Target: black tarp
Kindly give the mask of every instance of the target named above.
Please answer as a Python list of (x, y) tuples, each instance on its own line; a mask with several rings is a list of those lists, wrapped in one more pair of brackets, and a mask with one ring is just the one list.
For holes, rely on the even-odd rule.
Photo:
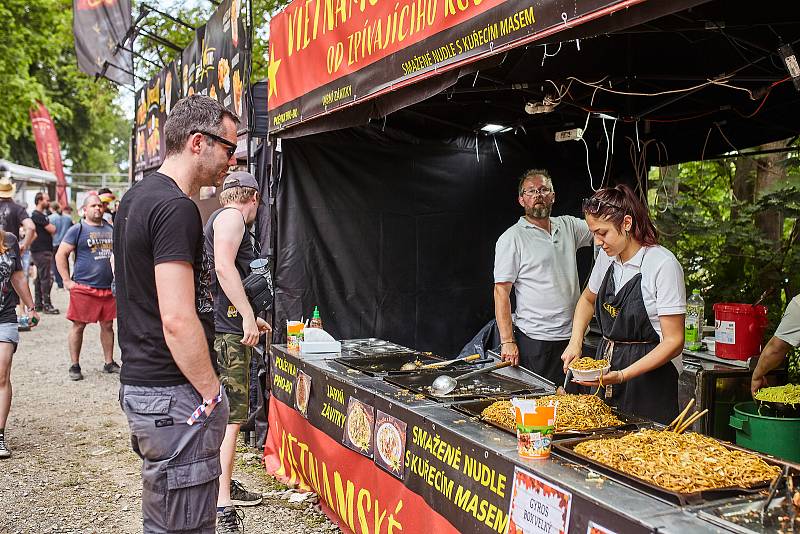
[[(522, 215), (517, 200), (517, 178), (529, 167), (548, 166), (554, 175), (557, 194), (554, 214), (578, 213), (580, 200), (591, 191), (579, 170), (584, 163), (582, 149), (573, 144), (540, 151), (514, 139), (480, 137), (477, 158), (474, 137), (456, 138), (446, 141), (421, 139), (380, 127), (362, 127), (282, 141), (283, 168), (277, 194), (276, 318), (276, 341), (285, 338), (285, 320), (307, 317), (318, 304), (326, 329), (337, 338), (379, 337), (420, 349), (454, 355), (493, 315), (492, 276), (495, 240)], [(584, 273), (588, 268), (589, 249), (585, 249), (582, 265)]]

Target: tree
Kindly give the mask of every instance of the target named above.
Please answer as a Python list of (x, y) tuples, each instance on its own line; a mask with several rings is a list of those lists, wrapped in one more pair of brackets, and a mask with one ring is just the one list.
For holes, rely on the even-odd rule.
[(0, 156), (21, 164), (38, 167), (39, 163), (32, 135), (29, 112), (38, 99), (47, 106), (54, 120), (65, 158), (72, 161), (73, 172), (119, 172), (120, 164), (126, 160), (130, 124), (115, 101), (119, 90), (115, 85), (104, 80), (95, 81), (77, 70), (72, 29), (72, 5), (70, 0), (4, 0), (0, 5), (0, 49), (0, 94), (4, 94), (4, 105), (0, 107)]

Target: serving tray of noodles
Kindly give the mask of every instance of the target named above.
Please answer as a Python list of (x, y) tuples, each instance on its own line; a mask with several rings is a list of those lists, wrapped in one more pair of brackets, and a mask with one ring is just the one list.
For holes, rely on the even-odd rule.
[(563, 440), (553, 444), (554, 451), (561, 455), (610, 475), (648, 493), (679, 505), (697, 504), (765, 490), (774, 478), (781, 474), (781, 469), (774, 460), (746, 449), (693, 432), (679, 433), (653, 429), (641, 429), (633, 432), (622, 431)]
[[(556, 413), (556, 422), (555, 439), (563, 439), (605, 431), (622, 430), (620, 429), (634, 430), (650, 423), (643, 419), (624, 414), (607, 406), (600, 398), (590, 395), (551, 395), (536, 397), (537, 403), (547, 404), (554, 400), (560, 401)], [(501, 399), (484, 399), (455, 404), (450, 407), (469, 416), (476, 417), (489, 424), (512, 434), (516, 434), (514, 414), (510, 401)]]

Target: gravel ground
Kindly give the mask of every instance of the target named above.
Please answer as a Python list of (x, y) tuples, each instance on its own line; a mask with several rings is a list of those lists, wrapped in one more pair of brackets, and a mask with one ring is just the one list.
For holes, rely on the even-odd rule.
[[(66, 343), (69, 324), (65, 317), (68, 295), (66, 291), (53, 288), (53, 302), (63, 313), (58, 316), (43, 316), (42, 323), (32, 331), (23, 333), (12, 367), (13, 403), (5, 436), (13, 454), (10, 459), (0, 461), (0, 533), (36, 533), (61, 532), (101, 533), (141, 533), (139, 458), (130, 450), (127, 424), (118, 404), (118, 376), (101, 373), (102, 362), (98, 326), (87, 327), (81, 361), (85, 380), (71, 382), (66, 375), (69, 361)], [(245, 531), (249, 533), (298, 532), (339, 532), (338, 528), (321, 513), (313, 497), (297, 504), (287, 500), (294, 493), (266, 474), (260, 464), (260, 452), (240, 445), (234, 475), (251, 490), (265, 492), (264, 504), (245, 509)]]

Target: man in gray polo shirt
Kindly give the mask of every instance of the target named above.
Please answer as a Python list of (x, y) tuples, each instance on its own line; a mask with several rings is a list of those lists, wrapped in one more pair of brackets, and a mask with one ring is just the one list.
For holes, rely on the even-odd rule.
[[(546, 170), (534, 169), (525, 173), (520, 180), (518, 201), (525, 211), (517, 223), (504, 232), (497, 241), (494, 271), (494, 291), (495, 313), (501, 341), (502, 358), (520, 365), (557, 384), (564, 381), (563, 363), (560, 357), (569, 342), (573, 313), (580, 294), (576, 257), (577, 248), (592, 245), (592, 235), (585, 221), (571, 216), (550, 217), (555, 195), (551, 177)], [(510, 296), (513, 287), (516, 299), (516, 310), (512, 317)]]

